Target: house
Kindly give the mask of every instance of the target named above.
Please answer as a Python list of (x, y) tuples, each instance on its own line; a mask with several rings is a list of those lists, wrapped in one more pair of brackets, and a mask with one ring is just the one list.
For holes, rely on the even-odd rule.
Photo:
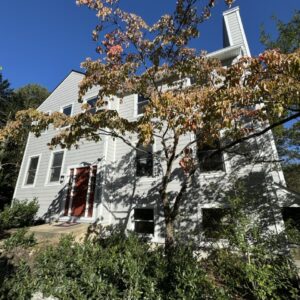
[[(83, 140), (79, 149), (59, 149), (49, 150), (47, 143), (58, 131), (50, 127), (37, 138), (33, 134), (29, 135), (13, 198), (22, 200), (37, 197), (40, 205), (38, 216), (47, 219), (58, 219), (62, 221), (99, 222), (104, 225), (123, 224), (127, 229), (150, 235), (155, 243), (163, 241), (163, 223), (161, 206), (158, 200), (158, 182), (164, 168), (164, 164), (141, 151), (136, 151), (120, 140), (107, 136), (97, 143)], [(278, 199), (284, 197), (280, 190), (274, 187), (273, 182), (286, 186), (280, 164), (275, 166), (259, 161), (250, 161), (233, 153), (223, 153), (211, 159), (204, 159), (213, 149), (205, 148), (200, 151), (195, 151), (200, 161), (200, 169), (195, 177), (193, 188), (185, 200), (184, 209), (180, 215), (181, 228), (186, 228), (187, 232), (208, 226), (206, 220), (213, 218), (220, 221), (222, 217), (222, 200), (217, 196), (219, 191), (224, 189), (232, 177), (251, 177), (248, 186), (253, 195), (263, 195), (257, 188), (264, 183), (276, 205), (280, 208)], [(207, 56), (219, 58), (225, 66), (233, 63), (242, 56), (250, 56), (249, 48), (241, 20), (238, 7), (226, 11), (223, 15), (224, 34), (223, 35), (224, 47)], [(78, 86), (85, 74), (72, 70), (38, 109), (50, 114), (58, 110), (66, 115), (81, 113), (81, 105), (78, 101)], [(133, 121), (142, 113), (147, 100), (134, 94), (125, 97), (122, 102), (118, 101), (110, 102), (108, 109), (117, 110), (121, 116)], [(238, 151), (251, 150), (256, 156), (277, 159), (277, 153), (272, 133), (270, 132), (241, 146)], [(83, 100), (90, 105), (89, 113), (96, 113), (95, 104), (98, 88), (94, 87), (87, 92)], [(171, 191), (175, 193), (179, 188), (179, 181), (175, 178), (170, 185)], [(155, 141), (147, 152), (159, 152), (159, 144)], [(190, 140), (194, 139), (193, 133), (183, 138)], [(188, 78), (185, 84), (192, 84), (192, 80)], [(135, 137), (131, 137), (133, 142), (138, 142)], [(180, 169), (178, 162), (174, 168)]]

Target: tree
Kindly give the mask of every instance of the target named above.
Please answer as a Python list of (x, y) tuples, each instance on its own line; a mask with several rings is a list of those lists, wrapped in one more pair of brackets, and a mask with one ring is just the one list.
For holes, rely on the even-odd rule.
[[(282, 164), (285, 177), (288, 187), (296, 192), (300, 192), (299, 184), (300, 180), (299, 164), (300, 160), (300, 122), (297, 118), (293, 123), (288, 126), (282, 125), (273, 130), (274, 135), (279, 155), (282, 160)], [(278, 34), (276, 38), (272, 38), (262, 27), (261, 36), (261, 41), (267, 49), (279, 49), (284, 53), (291, 53), (300, 48), (300, 12), (298, 9), (289, 22), (285, 23), (275, 17), (272, 17), (276, 23)], [(299, 106), (293, 108), (298, 110)]]
[[(31, 108), (35, 109), (48, 97), (49, 93), (46, 88), (36, 84), (29, 84), (16, 90), (10, 89), (10, 83), (6, 80), (2, 80), (2, 75), (0, 72), (0, 128), (6, 125), (6, 123), (14, 120), (17, 111)], [(11, 201), (23, 155), (29, 131), (29, 127), (24, 127), (23, 131), (23, 135), (20, 139), (16, 140), (9, 138), (5, 142), (0, 144), (0, 210), (8, 203)]]
[[(160, 202), (163, 208), (165, 224), (165, 244), (167, 253), (171, 255), (175, 242), (174, 227), (184, 198), (192, 187), (192, 180), (200, 166), (191, 148), (196, 145), (200, 150), (208, 145), (215, 146), (215, 141), (220, 138), (220, 131), (223, 131), (222, 141), (216, 150), (212, 151), (211, 156), (215, 155), (251, 138), (262, 135), (277, 126), (300, 116), (300, 110), (289, 116), (280, 118), (285, 110), (292, 108), (295, 103), (299, 103), (300, 73), (300, 51), (290, 54), (283, 54), (277, 51), (268, 51), (256, 58), (245, 57), (231, 67), (223, 68), (220, 62), (214, 59), (208, 59), (204, 53), (198, 53), (189, 47), (190, 41), (199, 35), (199, 25), (209, 17), (214, 1), (209, 1), (209, 5), (202, 10), (197, 0), (177, 0), (173, 15), (163, 15), (154, 25), (149, 25), (138, 15), (121, 10), (118, 0), (78, 0), (78, 5), (86, 5), (96, 13), (100, 21), (93, 33), (94, 39), (103, 38), (96, 48), (100, 58), (94, 61), (87, 59), (82, 65), (86, 70), (86, 75), (80, 85), (80, 99), (91, 86), (100, 86), (97, 104), (99, 108), (96, 114), (83, 113), (70, 117), (57, 112), (49, 115), (31, 109), (17, 113), (16, 121), (8, 124), (0, 133), (0, 140), (12, 136), (16, 139), (22, 136), (25, 123), (37, 135), (51, 124), (58, 129), (68, 124), (71, 126), (61, 131), (50, 141), (50, 146), (70, 147), (77, 144), (83, 137), (89, 140), (99, 141), (104, 134), (121, 140), (136, 150), (136, 145), (131, 143), (130, 136), (138, 136), (140, 142), (145, 145), (150, 144), (156, 139), (161, 148), (154, 155), (163, 167), (163, 175), (158, 184)], [(135, 121), (127, 121), (115, 111), (100, 108), (108, 101), (117, 101), (111, 96), (116, 95), (121, 99), (128, 93), (138, 94), (149, 100), (142, 117)], [(170, 185), (175, 175), (174, 170), (178, 168), (178, 161), (181, 168), (179, 176), (180, 188), (177, 193), (170, 192)], [(194, 140), (184, 142), (184, 137), (191, 132), (195, 135)], [(186, 78), (193, 78), (193, 85), (185, 86)], [(162, 84), (167, 84), (170, 88), (164, 92), (161, 88)]]

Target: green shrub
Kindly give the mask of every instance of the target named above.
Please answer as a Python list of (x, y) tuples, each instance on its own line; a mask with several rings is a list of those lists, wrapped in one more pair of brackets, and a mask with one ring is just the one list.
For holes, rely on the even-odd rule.
[(21, 201), (15, 199), (12, 206), (5, 206), (4, 210), (0, 214), (0, 228), (5, 229), (24, 227), (32, 225), (34, 222), (35, 217), (39, 207), (37, 199), (30, 200), (32, 201), (27, 200)]
[(25, 228), (20, 228), (7, 239), (5, 241), (4, 239), (3, 248), (8, 251), (16, 247), (26, 247), (24, 248), (30, 247), (36, 244), (36, 240), (33, 233), (28, 233), (28, 230)]

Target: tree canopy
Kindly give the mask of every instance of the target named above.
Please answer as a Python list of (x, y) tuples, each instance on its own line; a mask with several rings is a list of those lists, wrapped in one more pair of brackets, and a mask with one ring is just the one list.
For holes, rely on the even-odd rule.
[[(18, 112), (15, 121), (9, 123), (0, 133), (0, 139), (4, 140), (11, 136), (16, 140), (23, 135), (25, 123), (37, 135), (50, 124), (57, 128), (70, 124), (68, 128), (60, 130), (50, 142), (51, 146), (71, 147), (78, 144), (82, 138), (99, 141), (103, 135), (110, 135), (120, 139), (133, 148), (137, 148), (128, 137), (135, 134), (143, 144), (153, 143), (154, 139), (160, 145), (161, 153), (154, 153), (165, 167), (161, 180), (158, 185), (160, 201), (163, 207), (166, 232), (166, 246), (170, 249), (174, 243), (174, 223), (192, 179), (199, 168), (199, 163), (190, 148), (196, 144), (200, 149), (206, 145), (212, 145), (222, 131), (222, 142), (212, 155), (230, 148), (241, 142), (263, 134), (275, 127), (299, 116), (300, 111), (293, 111), (293, 107), (299, 103), (300, 75), (300, 50), (286, 54), (276, 50), (267, 51), (255, 58), (243, 57), (235, 64), (225, 69), (217, 59), (208, 58), (204, 52), (199, 52), (189, 47), (190, 41), (198, 37), (200, 24), (209, 18), (214, 1), (209, 1), (208, 6), (202, 7), (199, 0), (180, 0), (176, 2), (173, 14), (161, 16), (155, 24), (149, 25), (138, 15), (123, 11), (118, 0), (77, 0), (78, 4), (87, 6), (96, 13), (98, 24), (93, 32), (94, 39), (97, 43), (98, 60), (88, 59), (81, 65), (87, 72), (80, 85), (80, 100), (91, 87), (100, 86), (97, 104), (99, 109), (95, 115), (83, 112), (69, 118), (58, 111), (49, 115), (33, 109)], [(138, 94), (149, 100), (142, 117), (131, 122), (114, 110), (102, 109), (108, 101), (121, 101), (127, 94)], [(169, 188), (178, 159), (184, 176), (180, 177), (180, 190), (176, 193), (170, 193)], [(188, 133), (193, 133), (194, 139), (182, 145), (178, 142)], [(185, 83), (190, 79), (194, 82), (191, 86)], [(291, 115), (286, 116), (284, 111), (292, 111)], [(233, 1), (226, 1), (229, 5)]]

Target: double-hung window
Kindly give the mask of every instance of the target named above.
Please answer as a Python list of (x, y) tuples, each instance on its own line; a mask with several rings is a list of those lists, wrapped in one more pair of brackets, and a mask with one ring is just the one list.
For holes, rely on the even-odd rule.
[(52, 163), (50, 171), (50, 177), (49, 181), (52, 183), (55, 182), (59, 182), (61, 173), (62, 165), (63, 161), (64, 151), (60, 151), (58, 152), (54, 152), (53, 155)]
[(146, 145), (148, 146), (141, 145), (143, 144), (138, 144), (136, 154), (136, 176), (141, 177), (146, 176), (151, 177), (149, 176), (153, 176), (153, 148), (151, 144)]
[(97, 110), (96, 104), (97, 102), (97, 97), (87, 100), (88, 107), (86, 111), (91, 114), (95, 114)]
[(28, 169), (25, 184), (28, 185), (32, 185), (34, 184), (37, 171), (38, 164), (39, 160), (39, 156), (33, 156), (35, 157), (31, 157), (30, 160)]
[(231, 222), (231, 212), (229, 208), (206, 208), (202, 209), (202, 223), (205, 237), (207, 238), (218, 239), (225, 238), (228, 234), (229, 227)]
[(208, 144), (200, 145), (198, 143), (198, 149), (197, 154), (200, 166), (200, 170), (203, 172), (220, 171), (225, 171), (224, 164), (223, 155), (221, 152), (215, 153), (217, 149), (221, 148), (220, 147), (220, 143), (218, 139), (211, 144), (209, 146)]
[(134, 209), (134, 226), (135, 224), (134, 230), (136, 233), (147, 234), (154, 234), (154, 210), (151, 208), (138, 208)]
[(137, 104), (137, 115), (142, 115), (144, 113), (145, 109), (145, 108), (148, 104), (149, 102), (149, 98), (145, 98), (144, 96), (140, 95), (138, 95)]

